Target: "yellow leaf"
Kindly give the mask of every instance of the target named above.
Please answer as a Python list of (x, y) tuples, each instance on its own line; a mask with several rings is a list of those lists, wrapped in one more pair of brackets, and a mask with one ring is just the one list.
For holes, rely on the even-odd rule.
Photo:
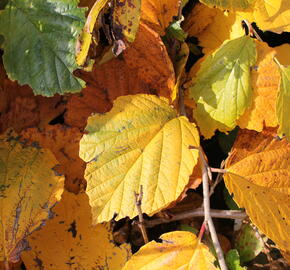
[(255, 18), (255, 21), (260, 28), (265, 31), (266, 30), (279, 33), (283, 32), (290, 32), (290, 0), (256, 0), (253, 14)]
[(79, 129), (74, 127), (72, 128), (63, 125), (57, 124), (59, 125), (46, 125), (42, 131), (37, 128), (30, 128), (23, 130), (20, 134), (22, 138), (28, 140), (33, 143), (37, 143), (39, 145), (44, 148), (49, 148), (51, 152), (55, 155), (60, 164), (58, 170), (61, 174), (65, 175), (65, 188), (71, 192), (79, 193), (80, 186), (85, 184), (84, 176), (85, 163), (80, 159), (78, 154), (79, 148), (79, 142), (81, 138), (82, 134)]
[(176, 83), (172, 92), (171, 97), (172, 102), (177, 101), (176, 99), (179, 91), (179, 89), (184, 81), (185, 77), (185, 67), (189, 54), (189, 49), (187, 43), (183, 42), (179, 50), (176, 55), (176, 60), (174, 64), (175, 68), (176, 79)]
[(121, 270), (136, 270), (134, 269), (143, 270), (213, 270), (218, 268), (214, 266), (215, 257), (210, 252), (207, 246), (205, 246), (192, 232), (178, 231), (167, 233), (161, 236), (162, 243), (158, 243), (153, 240), (144, 246), (136, 253), (132, 257)]
[(256, 1), (257, 0), (201, 0), (203, 3), (211, 7), (217, 7), (222, 9), (235, 10), (247, 10), (251, 8), (252, 7), (252, 3)]
[(222, 12), (214, 8), (210, 8), (207, 6), (203, 4), (199, 3), (197, 3), (191, 11), (191, 12), (186, 18), (183, 24), (183, 28), (185, 32), (187, 32), (189, 36), (196, 36), (201, 33), (204, 29), (214, 21), (217, 15), (217, 13), (222, 13)]
[(198, 150), (189, 148), (189, 146), (199, 146), (199, 137), (195, 125), (190, 123), (185, 117), (177, 117), (176, 111), (164, 100), (151, 95), (120, 96), (114, 103), (113, 109), (108, 113), (103, 115), (96, 115), (89, 117), (86, 129), (88, 134), (83, 136), (80, 142), (80, 157), (88, 163), (85, 173), (85, 178), (87, 182), (87, 191), (92, 209), (94, 223), (111, 220), (118, 213), (117, 220), (127, 216), (133, 218), (137, 213), (135, 203), (134, 192), (138, 192), (142, 184), (144, 193), (142, 204), (142, 211), (150, 215), (161, 210), (177, 199), (189, 182), (189, 178), (198, 159)]
[(173, 19), (173, 16), (178, 16), (179, 1), (175, 0), (142, 0), (141, 9), (141, 20), (147, 24), (151, 28), (161, 36), (165, 34), (165, 30)]
[(255, 65), (251, 71), (251, 77), (253, 92), (253, 100), (251, 106), (247, 108), (245, 112), (238, 121), (238, 125), (242, 128), (253, 129), (251, 130), (262, 131), (264, 127), (276, 127), (278, 124), (276, 114), (276, 99), (278, 91), (278, 88), (280, 77), (277, 65), (276, 64), (273, 59), (275, 55), (275, 50), (267, 46), (267, 44), (260, 42), (256, 42), (258, 59)]
[(0, 233), (0, 261), (8, 261), (15, 262), (19, 260), (19, 255), (27, 246), (25, 239), (30, 233), (40, 227), (43, 223), (50, 215), (50, 209), (60, 198), (63, 191), (63, 182), (64, 178), (57, 173), (56, 168), (58, 164), (51, 152), (45, 149), (40, 149), (34, 146), (24, 146), (15, 136), (10, 130), (8, 134), (0, 136), (0, 202), (1, 206)]
[(122, 34), (126, 39), (127, 41), (132, 42), (134, 41), (138, 30), (140, 17), (141, 5), (141, 0), (115, 0), (114, 2), (113, 21), (114, 26), (113, 26), (116, 33), (116, 34), (121, 35), (116, 37), (117, 39), (121, 38), (122, 40)]
[[(203, 47), (203, 51), (206, 55), (221, 46), (224, 41), (230, 39), (234, 39), (244, 35), (245, 32), (241, 25), (241, 21), (244, 19), (248, 19), (250, 22), (254, 21), (252, 13), (248, 12), (238, 12), (224, 11), (217, 9), (207, 8), (211, 10), (207, 12), (213, 13), (215, 11), (214, 17), (210, 24), (200, 33), (197, 36), (199, 40), (199, 46)], [(202, 20), (202, 17), (198, 18), (195, 20)]]
[(27, 269), (32, 270), (65, 270), (78, 269), (82, 270), (99, 269), (108, 269), (117, 270), (121, 269), (130, 256), (130, 245), (124, 244), (119, 247), (114, 245), (111, 229), (109, 224), (99, 224), (96, 226), (92, 226), (91, 215), (87, 195), (83, 193), (76, 195), (68, 192), (64, 192), (62, 199), (58, 205), (54, 209), (55, 215), (53, 219), (49, 220), (42, 229), (33, 233), (29, 238), (31, 250), (22, 253), (21, 257)]
[(92, 33), (97, 19), (99, 14), (103, 8), (104, 8), (108, 1), (109, 0), (97, 0), (92, 7), (88, 15), (84, 28), (78, 41), (77, 47), (76, 50), (76, 61), (79, 66), (80, 66), (84, 65), (90, 46), (92, 39)]
[(259, 229), (263, 233), (273, 240), (283, 251), (290, 252), (290, 243), (289, 245), (290, 233), (289, 227), (290, 219), (290, 201), (289, 197), (290, 193), (290, 187), (289, 183), (290, 175), (290, 143), (285, 140), (276, 139), (271, 136), (252, 131), (242, 130), (239, 135), (235, 143), (231, 153), (226, 163), (226, 168), (227, 172), (224, 177), (226, 185), (230, 193), (233, 193), (234, 199), (240, 207), (245, 208), (247, 213), (252, 221)]
[(278, 120), (279, 124), (278, 135), (282, 137), (282, 136), (286, 136), (287, 139), (290, 140), (290, 86), (290, 66), (285, 67), (279, 64), (278, 65), (280, 69), (281, 76), (280, 87), (278, 94), (276, 107)]

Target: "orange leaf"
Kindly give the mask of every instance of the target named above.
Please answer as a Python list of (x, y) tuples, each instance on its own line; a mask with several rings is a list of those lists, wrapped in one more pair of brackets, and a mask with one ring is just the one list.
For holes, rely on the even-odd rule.
[(226, 168), (227, 172), (224, 176), (226, 185), (230, 193), (233, 193), (234, 199), (240, 207), (245, 208), (247, 213), (252, 221), (259, 229), (263, 233), (273, 240), (282, 251), (289, 252), (290, 248), (288, 239), (290, 239), (290, 232), (289, 228), (290, 222), (290, 201), (289, 197), (290, 193), (289, 183), (290, 175), (290, 142), (284, 139), (282, 140), (276, 139), (271, 136), (252, 131), (242, 130), (239, 134), (231, 153), (226, 163)]
[(165, 30), (168, 26), (171, 21), (172, 21), (173, 17), (178, 15), (179, 1), (175, 0), (142, 0), (141, 9), (141, 20), (143, 21), (161, 36), (165, 34)]
[(47, 125), (42, 131), (36, 128), (30, 128), (22, 131), (21, 136), (26, 139), (32, 142), (37, 142), (40, 146), (45, 148), (49, 148), (56, 157), (60, 164), (61, 165), (59, 169), (60, 172), (65, 175), (65, 188), (70, 191), (76, 193), (80, 190), (80, 185), (85, 183), (83, 175), (84, 175), (85, 164), (79, 157), (79, 141), (82, 135), (78, 128), (71, 128), (61, 125), (55, 125), (51, 126)]
[(275, 55), (275, 49), (269, 48), (265, 43), (257, 42), (256, 41), (258, 58), (256, 65), (251, 72), (251, 76), (253, 92), (253, 99), (252, 104), (238, 120), (238, 124), (241, 128), (245, 128), (254, 130), (258, 131), (262, 131), (264, 126), (267, 127), (274, 127), (278, 125), (276, 114), (276, 101), (278, 90), (280, 76), (277, 64), (275, 63), (273, 59)]

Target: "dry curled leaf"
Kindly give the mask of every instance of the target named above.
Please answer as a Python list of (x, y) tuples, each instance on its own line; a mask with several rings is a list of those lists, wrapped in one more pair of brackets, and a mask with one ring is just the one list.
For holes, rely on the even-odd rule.
[(76, 195), (68, 192), (64, 192), (61, 201), (53, 210), (55, 214), (54, 218), (48, 221), (46, 225), (40, 230), (35, 232), (29, 237), (29, 241), (31, 249), (21, 255), (27, 270), (69, 270), (73, 269), (84, 270), (105, 269), (120, 270), (131, 255), (129, 244), (123, 244), (119, 246), (114, 245), (110, 224), (99, 224), (95, 226), (91, 225), (91, 215), (87, 195), (83, 193)]

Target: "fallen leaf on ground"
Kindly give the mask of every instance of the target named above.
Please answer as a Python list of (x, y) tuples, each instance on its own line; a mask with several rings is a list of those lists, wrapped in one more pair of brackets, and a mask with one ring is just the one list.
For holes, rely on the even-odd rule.
[(48, 150), (33, 146), (24, 146), (19, 140), (18, 136), (10, 131), (0, 137), (0, 184), (1, 188), (0, 193), (1, 214), (0, 225), (1, 230), (0, 247), (0, 261), (5, 261), (18, 262), (20, 253), (28, 247), (26, 237), (39, 227), (42, 226), (46, 219), (50, 218), (50, 209), (61, 197), (63, 190), (63, 185), (64, 177), (58, 175), (57, 168), (58, 163), (52, 153)]
[(47, 125), (42, 131), (37, 128), (29, 128), (22, 131), (21, 135), (23, 139), (26, 139), (33, 143), (37, 143), (39, 145), (44, 148), (49, 148), (51, 152), (55, 155), (60, 164), (58, 171), (65, 175), (65, 188), (71, 192), (78, 193), (81, 185), (85, 185), (84, 174), (85, 164), (79, 157), (79, 141), (82, 135), (78, 128), (74, 127), (72, 128), (58, 124), (53, 126)]
[(183, 269), (194, 270), (210, 270), (219, 269), (214, 265), (215, 257), (210, 252), (207, 246), (204, 245), (193, 233), (184, 231), (176, 231), (161, 235), (161, 243), (152, 241), (145, 245), (136, 253), (130, 259), (123, 268), (123, 270), (133, 270), (137, 269), (148, 270), (179, 270)]
[(84, 135), (80, 142), (80, 156), (87, 164), (85, 175), (87, 182), (87, 190), (92, 208), (93, 222), (97, 223), (110, 220), (117, 213), (117, 220), (127, 216), (131, 218), (137, 215), (134, 192), (139, 192), (141, 184), (143, 188), (142, 212), (151, 215), (161, 210), (177, 199), (189, 182), (189, 178), (198, 160), (198, 150), (189, 148), (189, 146), (199, 147), (199, 136), (195, 125), (190, 123), (185, 117), (178, 117), (175, 110), (168, 104), (167, 100), (161, 99), (151, 95), (120, 96), (114, 103), (113, 109), (108, 113), (89, 117), (86, 129), (88, 134)]
[(290, 203), (289, 197), (290, 191), (289, 183), (290, 173), (290, 144), (286, 139), (281, 140), (253, 131), (242, 130), (237, 138), (230, 155), (226, 162), (226, 167), (227, 173), (224, 175), (225, 183), (230, 193), (234, 194), (234, 200), (241, 208), (245, 208), (252, 222), (258, 227), (259, 231), (263, 233), (275, 242), (282, 251), (289, 252), (290, 248), (289, 242), (290, 236), (289, 224), (290, 218), (290, 211), (289, 207)]
[(27, 269), (32, 270), (57, 270), (55, 269), (68, 270), (75, 269), (82, 270), (105, 269), (120, 270), (131, 255), (129, 244), (123, 244), (120, 246), (115, 246), (113, 240), (112, 232), (110, 228), (110, 224), (99, 224), (95, 226), (91, 225), (92, 221), (87, 195), (83, 193), (76, 195), (65, 191), (60, 202), (53, 210), (56, 215), (50, 220), (46, 224), (41, 230), (34, 232), (29, 238), (31, 250), (22, 253), (21, 257)]

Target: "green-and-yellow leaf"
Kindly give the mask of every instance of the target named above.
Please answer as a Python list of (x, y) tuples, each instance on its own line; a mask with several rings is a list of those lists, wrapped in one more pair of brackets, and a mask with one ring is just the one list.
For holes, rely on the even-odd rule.
[(202, 243), (193, 233), (184, 231), (176, 231), (161, 235), (162, 244), (154, 241), (150, 242), (144, 246), (136, 253), (132, 257), (123, 268), (123, 270), (179, 270), (212, 270), (219, 269), (214, 265), (215, 257), (210, 252), (207, 246)]
[(0, 136), (0, 207), (1, 211), (0, 222), (0, 261), (17, 261), (22, 250), (26, 249), (25, 239), (30, 233), (42, 225), (45, 220), (49, 218), (50, 214), (50, 209), (60, 198), (63, 191), (63, 184), (64, 178), (58, 175), (56, 169), (57, 161), (50, 151), (32, 146), (25, 146), (21, 143), (11, 134)]
[(87, 191), (92, 209), (94, 223), (111, 220), (116, 213), (118, 219), (128, 216), (132, 218), (137, 214), (134, 192), (139, 192), (141, 184), (143, 188), (142, 211), (150, 215), (161, 210), (177, 199), (188, 183), (190, 174), (197, 163), (198, 153), (197, 149), (189, 149), (190, 146), (199, 146), (199, 137), (195, 125), (190, 123), (185, 117), (178, 117), (176, 112), (165, 99), (159, 99), (154, 95), (139, 95), (119, 97), (115, 102), (112, 111), (103, 115), (94, 115), (89, 117), (86, 129), (88, 134), (84, 135), (80, 142), (80, 156), (84, 161), (88, 162), (85, 174), (87, 182)]
[(284, 134), (289, 141), (290, 139), (290, 66), (286, 67), (282, 65), (279, 64), (281, 76), (280, 84), (280, 88), (278, 94), (276, 106), (276, 109), (279, 126), (278, 132), (279, 136), (284, 136)]
[(252, 93), (250, 75), (250, 69), (256, 60), (256, 50), (254, 41), (249, 36), (244, 36), (239, 38), (227, 41), (217, 50), (206, 58), (196, 76), (196, 81), (194, 85), (189, 88), (190, 94), (197, 104), (197, 108), (194, 111), (194, 115), (200, 128), (202, 134), (207, 138), (211, 137), (216, 129), (225, 132), (233, 129), (236, 125), (236, 121), (245, 110), (250, 103)]

